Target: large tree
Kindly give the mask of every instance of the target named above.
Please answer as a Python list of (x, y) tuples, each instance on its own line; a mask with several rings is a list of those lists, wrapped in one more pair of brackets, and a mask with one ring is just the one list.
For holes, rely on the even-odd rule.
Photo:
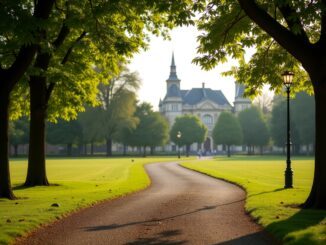
[(82, 140), (85, 145), (85, 154), (87, 154), (87, 144), (91, 144), (90, 150), (90, 154), (93, 155), (94, 153), (94, 144), (99, 141), (104, 139), (103, 138), (103, 133), (102, 126), (103, 126), (101, 118), (101, 112), (102, 112), (100, 107), (86, 107), (85, 112), (80, 113), (78, 116), (78, 120), (82, 128)]
[[(285, 150), (286, 142), (287, 118), (283, 115), (286, 115), (287, 109), (286, 102), (286, 98), (280, 96), (276, 96), (274, 99), (273, 103), (272, 112), (270, 123), (271, 132), (271, 136), (273, 140), (274, 145), (281, 147)], [(291, 138), (292, 148), (298, 149), (300, 145), (300, 136), (297, 127), (297, 123), (302, 123), (300, 122), (296, 122), (291, 116), (290, 120), (291, 132)], [(290, 106), (292, 112), (294, 106)], [(292, 105), (292, 99), (290, 104)]]
[[(113, 74), (118, 62), (123, 60), (139, 50), (146, 47), (149, 33), (166, 35), (166, 31), (176, 25), (192, 23), (191, 19), (193, 2), (188, 0), (176, 2), (157, 1), (92, 1), (82, 0), (80, 1), (66, 1), (56, 2), (56, 8), (52, 9), (51, 17), (46, 26), (42, 23), (40, 42), (35, 44), (37, 51), (37, 56), (35, 60), (33, 69), (29, 73), (30, 77), (28, 81), (31, 93), (30, 102), (31, 108), (30, 112), (31, 120), (29, 161), (28, 162), (28, 172), (25, 185), (30, 186), (48, 184), (45, 169), (44, 138), (45, 118), (50, 115), (50, 108), (64, 108), (64, 110), (55, 110), (55, 114), (66, 119), (73, 119), (82, 108), (80, 101), (92, 98), (90, 91), (86, 91), (90, 88), (89, 83), (80, 82), (86, 77), (77, 76), (90, 69), (91, 63), (109, 63)], [(53, 99), (53, 94), (60, 94), (59, 99)], [(42, 179), (38, 174), (43, 174)], [(16, 56), (13, 51), (11, 55)], [(54, 101), (63, 103), (53, 103)], [(29, 4), (33, 8), (32, 3)]]
[(222, 144), (227, 146), (227, 154), (229, 158), (231, 156), (231, 152), (230, 147), (233, 145), (239, 145), (242, 143), (243, 137), (241, 126), (237, 118), (232, 114), (228, 112), (222, 112), (219, 117), (217, 122), (214, 127), (212, 135), (214, 140), (215, 144)]
[(101, 103), (101, 115), (103, 135), (106, 141), (107, 149), (107, 156), (112, 156), (112, 143), (114, 139), (118, 136), (120, 131), (123, 128), (135, 128), (138, 121), (134, 115), (136, 108), (136, 92), (140, 85), (141, 81), (137, 72), (131, 72), (125, 67), (123, 67), (121, 72), (118, 76), (114, 77), (106, 84), (102, 83), (99, 87), (100, 92), (99, 96)]
[(253, 106), (240, 112), (238, 116), (240, 124), (242, 129), (243, 135), (243, 143), (247, 145), (248, 149), (248, 154), (254, 154), (254, 146), (260, 146), (261, 148), (261, 153), (262, 151), (262, 147), (266, 145), (268, 145), (267, 144), (269, 140), (269, 132), (261, 111), (259, 108)]
[[(207, 127), (202, 123), (198, 117), (191, 115), (185, 115), (176, 118), (174, 123), (170, 131), (170, 137), (171, 141), (172, 141), (180, 147), (181, 146), (185, 145), (186, 147), (186, 155), (189, 156), (190, 148), (191, 144), (196, 143), (200, 144), (203, 143), (207, 136)], [(181, 133), (181, 137), (177, 137), (179, 131)]]
[[(81, 140), (83, 135), (82, 133), (82, 129), (81, 125), (78, 120), (66, 121), (65, 121), (61, 119), (56, 123), (49, 123), (48, 128), (47, 142), (54, 145), (65, 145), (66, 147), (66, 152), (67, 156), (71, 156), (72, 154), (73, 146), (74, 144), (78, 144)], [(41, 176), (43, 175), (39, 175), (37, 176)]]
[(44, 29), (48, 24), (46, 20), (48, 19), (55, 1), (54, 0), (44, 1), (27, 1), (23, 3), (15, 1), (6, 0), (1, 2), (0, 13), (1, 18), (0, 25), (0, 197), (5, 197), (11, 199), (15, 199), (13, 192), (12, 194), (9, 168), (8, 135), (9, 116), (10, 94), (20, 79), (21, 79), (32, 62), (37, 51), (37, 45), (41, 42)]
[[(266, 83), (270, 84), (272, 88), (281, 91), (282, 85), (281, 73), (286, 69), (293, 70), (296, 74), (293, 89), (306, 89), (314, 92), (316, 105), (316, 124), (315, 165), (313, 185), (310, 194), (303, 207), (326, 209), (326, 153), (324, 149), (326, 145), (326, 115), (324, 106), (326, 102), (326, 71), (325, 67), (326, 55), (326, 0), (317, 1), (299, 0), (274, 0), (270, 1), (264, 0), (260, 1), (252, 0), (228, 0), (226, 1), (214, 1), (209, 3), (199, 22), (199, 29), (206, 31), (199, 39), (200, 43), (199, 51), (203, 56), (197, 59), (204, 67), (211, 68), (221, 61), (225, 61), (228, 55), (239, 60), (240, 67), (232, 69), (228, 74), (234, 74), (237, 80), (247, 84), (247, 92), (255, 93)], [(247, 63), (244, 57), (245, 47), (256, 47), (256, 52)], [(304, 74), (302, 68), (306, 71), (309, 77)]]
[(152, 149), (157, 146), (162, 146), (167, 142), (168, 136), (168, 123), (159, 112), (154, 112), (152, 106), (145, 101), (137, 106), (137, 111), (136, 109), (135, 115), (139, 120), (137, 127), (128, 131), (124, 130), (124, 137), (128, 136), (128, 139), (124, 138), (124, 143), (125, 143), (131, 146), (143, 147), (143, 156), (146, 156), (146, 148), (149, 147)]
[[(315, 104), (313, 96), (311, 96), (304, 92), (298, 92), (292, 102), (291, 109), (293, 122), (295, 122), (297, 130), (300, 136), (300, 142), (302, 145), (306, 145), (307, 149), (307, 154), (309, 154), (310, 150), (310, 145), (314, 146), (315, 134), (315, 109), (314, 111)], [(313, 148), (311, 150), (313, 153)]]

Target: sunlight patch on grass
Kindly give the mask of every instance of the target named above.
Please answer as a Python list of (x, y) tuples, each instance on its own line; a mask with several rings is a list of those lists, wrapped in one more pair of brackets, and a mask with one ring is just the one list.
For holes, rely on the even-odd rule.
[[(75, 159), (53, 159), (47, 160), (47, 172), (48, 178), (51, 184), (56, 184), (47, 187), (41, 186), (30, 188), (21, 187), (25, 180), (27, 168), (27, 160), (12, 160), (10, 165), (12, 176), (12, 181), (15, 195), (20, 199), (14, 200), (0, 199), (0, 244), (7, 244), (17, 237), (36, 228), (41, 224), (47, 223), (61, 218), (71, 212), (91, 205), (103, 200), (116, 198), (145, 188), (150, 184), (150, 180), (144, 170), (144, 164), (150, 163), (176, 160), (176, 158), (163, 157), (151, 158), (144, 158), (129, 158)], [(52, 204), (58, 204), (60, 207), (52, 207)]]
[(308, 158), (295, 158), (292, 162), (292, 166), (294, 173), (294, 189), (284, 189), (284, 181), (285, 159), (278, 157), (242, 157), (229, 158), (219, 157), (213, 160), (203, 161), (196, 161), (183, 163), (182, 166), (202, 172), (212, 176), (230, 181), (238, 184), (244, 188), (247, 192), (246, 209), (254, 219), (286, 244), (326, 244), (326, 211), (310, 210), (301, 210), (297, 206), (305, 201), (311, 188), (314, 168), (313, 160)]

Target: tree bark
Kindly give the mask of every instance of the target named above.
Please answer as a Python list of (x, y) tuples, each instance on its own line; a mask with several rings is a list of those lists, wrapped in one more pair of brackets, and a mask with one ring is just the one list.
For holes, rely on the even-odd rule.
[(315, 166), (313, 183), (311, 191), (306, 201), (303, 205), (303, 207), (308, 208), (326, 209), (326, 153), (325, 149), (326, 141), (326, 116), (325, 112), (326, 98), (326, 83), (314, 83), (316, 112), (315, 128), (316, 130), (315, 137)]
[(14, 146), (14, 156), (17, 157), (18, 157), (18, 146), (20, 145), (16, 144)]
[(186, 145), (186, 157), (189, 157), (190, 149), (190, 145)]
[(146, 157), (146, 146), (143, 146), (143, 157)]
[(231, 156), (230, 145), (227, 145), (227, 156), (230, 157)]
[(87, 156), (87, 143), (85, 143), (84, 146), (84, 155)]
[[(15, 197), (12, 192), (11, 188), (9, 167), (8, 130), (9, 112), (9, 108), (10, 94), (14, 87), (22, 77), (25, 73), (28, 68), (33, 61), (37, 50), (37, 44), (31, 44), (29, 45), (23, 45), (20, 49), (13, 64), (12, 63), (11, 67), (5, 70), (0, 66), (0, 197), (5, 197), (10, 199), (14, 199)], [(48, 19), (50, 13), (54, 4), (54, 0), (47, 1), (38, 1), (34, 7), (34, 13), (33, 15), (37, 21), (37, 19)]]
[(108, 156), (112, 156), (112, 139), (108, 138), (106, 140), (106, 155)]
[(8, 134), (9, 120), (9, 93), (7, 90), (6, 92), (2, 85), (0, 88), (0, 146), (0, 197), (11, 199), (15, 199), (14, 195), (11, 188), (10, 174), (9, 163), (9, 138)]
[(90, 153), (93, 157), (94, 154), (94, 144), (95, 143), (91, 142), (91, 146)]
[(154, 152), (155, 148), (156, 147), (152, 146), (150, 148), (150, 154), (153, 155), (154, 155)]
[(72, 156), (72, 143), (68, 143), (67, 146), (67, 156)]
[(46, 173), (45, 148), (45, 132), (46, 104), (46, 80), (44, 77), (36, 76), (31, 76), (29, 83), (30, 89), (30, 134), (29, 147), (28, 164), (27, 176), (25, 181), (24, 186), (49, 185)]

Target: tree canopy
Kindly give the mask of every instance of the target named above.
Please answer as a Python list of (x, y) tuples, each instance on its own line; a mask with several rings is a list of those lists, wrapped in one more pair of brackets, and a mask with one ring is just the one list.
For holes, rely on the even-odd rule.
[(247, 145), (248, 147), (248, 154), (250, 154), (254, 153), (252, 147), (257, 146), (262, 146), (267, 145), (267, 144), (269, 140), (269, 132), (261, 111), (259, 108), (253, 106), (240, 112), (238, 116), (240, 124), (242, 129), (243, 137), (243, 143)]
[(125, 128), (125, 134), (126, 134), (123, 138), (123, 143), (132, 146), (143, 147), (143, 155), (146, 156), (146, 147), (150, 147), (161, 146), (167, 142), (168, 138), (168, 123), (164, 117), (158, 112), (154, 112), (152, 106), (145, 102), (138, 105), (136, 110), (135, 115), (138, 118), (139, 122), (135, 129), (127, 130)]
[(219, 117), (217, 122), (214, 127), (212, 135), (214, 140), (215, 144), (222, 144), (227, 146), (227, 154), (229, 158), (231, 156), (230, 147), (232, 145), (238, 145), (242, 144), (243, 136), (240, 124), (237, 118), (232, 114), (228, 112), (222, 112)]
[[(207, 127), (203, 124), (199, 118), (193, 115), (185, 115), (176, 118), (174, 123), (170, 131), (170, 139), (176, 144), (180, 146), (186, 145), (186, 150), (187, 156), (189, 155), (190, 147), (191, 144), (196, 143), (200, 144), (200, 143), (204, 142), (207, 136)], [(180, 138), (177, 137), (178, 133), (178, 132), (182, 133)]]
[[(317, 208), (326, 209), (326, 154), (325, 150), (326, 142), (326, 116), (324, 104), (326, 103), (326, 5), (326, 1), (288, 0), (274, 0), (270, 1), (264, 0), (259, 1), (251, 0), (227, 0), (225, 1), (214, 1), (207, 3), (206, 8), (198, 23), (199, 29), (204, 32), (199, 38), (200, 45), (197, 51), (202, 55), (193, 61), (208, 69), (214, 67), (217, 63), (226, 61), (229, 56), (239, 61), (239, 66), (231, 69), (226, 75), (233, 75), (239, 82), (247, 85), (246, 94), (256, 94), (260, 92), (264, 84), (268, 83), (274, 91), (281, 92), (283, 85), (281, 74), (286, 70), (294, 71), (295, 75), (292, 91), (304, 90), (314, 93), (316, 105), (316, 139), (314, 180), (310, 194), (304, 205), (307, 208)], [(246, 61), (245, 56), (245, 49), (255, 47), (255, 53)]]

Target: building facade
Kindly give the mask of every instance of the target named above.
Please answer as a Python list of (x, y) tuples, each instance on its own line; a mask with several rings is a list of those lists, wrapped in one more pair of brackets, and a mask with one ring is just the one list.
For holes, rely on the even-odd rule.
[[(205, 83), (202, 83), (202, 88), (193, 88), (189, 90), (181, 90), (181, 81), (178, 77), (174, 58), (174, 54), (172, 54), (172, 59), (170, 69), (170, 74), (166, 82), (166, 94), (163, 100), (160, 100), (159, 105), (159, 112), (168, 120), (170, 127), (173, 125), (176, 117), (187, 114), (191, 114), (196, 116), (208, 127), (208, 135), (206, 141), (202, 144), (198, 145), (196, 142), (191, 146), (191, 150), (194, 151), (211, 152), (217, 150), (222, 150), (222, 146), (215, 146), (212, 136), (212, 131), (216, 122), (217, 122), (221, 112), (226, 111), (237, 113), (246, 108), (250, 107), (251, 103), (250, 99), (243, 98), (244, 86), (236, 83), (236, 89), (234, 106), (231, 105), (224, 95), (222, 91), (218, 90), (214, 90), (205, 87)], [(172, 142), (163, 148), (167, 151), (176, 151), (176, 147)]]

